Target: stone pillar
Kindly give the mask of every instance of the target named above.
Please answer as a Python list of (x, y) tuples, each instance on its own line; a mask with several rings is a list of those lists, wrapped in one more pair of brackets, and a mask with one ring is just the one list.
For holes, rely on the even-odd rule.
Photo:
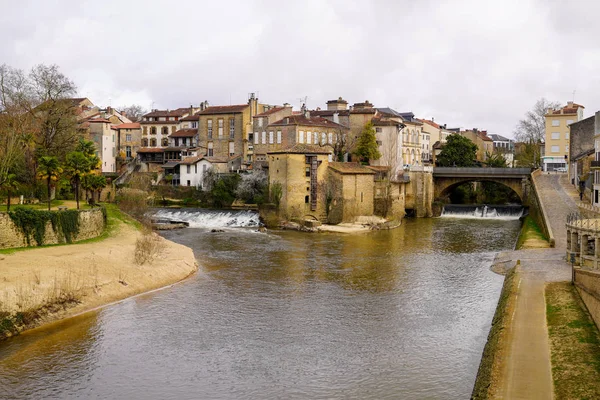
[(600, 238), (598, 237), (597, 237), (593, 240), (595, 240), (594, 258), (594, 262), (593, 264), (595, 269), (598, 269), (598, 263), (600, 256), (599, 252), (600, 244)]
[(566, 234), (567, 242), (566, 247), (568, 252), (572, 251), (571, 245), (572, 243), (572, 232), (569, 230), (567, 230), (567, 236)]
[[(582, 234), (580, 240), (580, 257), (582, 257), (586, 254), (588, 238), (588, 235)], [(581, 263), (583, 266), (583, 261)]]

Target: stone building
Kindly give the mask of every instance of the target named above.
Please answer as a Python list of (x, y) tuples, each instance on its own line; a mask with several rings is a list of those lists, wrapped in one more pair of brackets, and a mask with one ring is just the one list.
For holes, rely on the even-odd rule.
[[(573, 123), (569, 126), (570, 133), (569, 148), (569, 157), (570, 161), (569, 170), (569, 174), (570, 182), (578, 188), (580, 187), (580, 180), (587, 181), (590, 170), (590, 163), (594, 158), (594, 152), (595, 116), (592, 116)], [(587, 190), (592, 190), (591, 176), (587, 185)]]
[(343, 222), (354, 222), (356, 217), (361, 216), (371, 216), (374, 212), (374, 193), (375, 187), (374, 178), (375, 172), (371, 169), (356, 163), (349, 163), (333, 162), (328, 165), (329, 172), (326, 189), (326, 197), (330, 199), (330, 204), (327, 219), (328, 223), (337, 224)]
[(267, 153), (269, 168), (269, 183), (271, 188), (276, 184), (282, 184), (282, 195), (279, 207), (279, 213), (288, 220), (310, 218), (323, 222), (327, 220), (325, 190), (325, 184), (329, 159), (331, 153), (329, 149), (311, 144), (296, 144), (288, 149), (274, 150)]
[(494, 151), (494, 147), (493, 140), (487, 136), (487, 131), (481, 131), (476, 128), (472, 128), (474, 129), (461, 131), (460, 130), (459, 134), (469, 139), (477, 146), (476, 159), (479, 163), (484, 163), (487, 161), (488, 155), (491, 155)]
[(198, 146), (205, 149), (207, 157), (230, 158), (238, 158), (244, 162), (240, 164), (243, 168), (248, 166), (248, 147), (249, 139), (253, 126), (253, 117), (264, 112), (270, 106), (259, 103), (257, 98), (252, 94), (249, 99), (247, 104), (232, 105), (226, 106), (211, 106), (198, 113)]
[[(247, 146), (247, 152), (246, 161), (250, 163), (259, 162), (265, 162), (268, 150), (278, 149), (282, 148), (281, 144), (275, 148), (271, 142), (271, 144), (267, 143), (267, 132), (273, 132), (267, 128), (269, 125), (292, 115), (292, 107), (288, 104), (284, 104), (284, 107), (274, 107), (254, 116), (253, 117), (253, 124), (252, 131), (249, 135)], [(289, 143), (286, 147), (291, 147)]]
[(125, 163), (130, 161), (137, 156), (137, 152), (141, 146), (141, 125), (138, 123), (125, 123), (114, 126), (117, 131), (117, 146), (118, 162)]
[(197, 110), (192, 107), (187, 108), (179, 108), (175, 110), (154, 110), (142, 116), (140, 123), (142, 131), (142, 147), (161, 148), (169, 147), (169, 135), (177, 131), (180, 120), (192, 114)]

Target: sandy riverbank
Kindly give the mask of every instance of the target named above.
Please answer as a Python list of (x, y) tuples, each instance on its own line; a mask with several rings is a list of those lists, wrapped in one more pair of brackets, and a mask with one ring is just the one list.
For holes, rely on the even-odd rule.
[(141, 234), (135, 227), (120, 222), (109, 238), (97, 242), (42, 248), (16, 252), (12, 254), (0, 254), (0, 310), (12, 312), (36, 309), (62, 293), (75, 294), (79, 303), (70, 303), (68, 307), (53, 307), (49, 314), (44, 315), (28, 328), (72, 316), (139, 294), (167, 286), (182, 280), (195, 272), (197, 267), (193, 251), (188, 247), (160, 238), (163, 245), (159, 255), (151, 262), (145, 265), (136, 265), (134, 258), (135, 242)]

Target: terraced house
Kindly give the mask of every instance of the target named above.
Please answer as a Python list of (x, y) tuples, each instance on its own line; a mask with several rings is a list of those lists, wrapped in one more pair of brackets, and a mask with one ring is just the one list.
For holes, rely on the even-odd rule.
[(269, 106), (258, 102), (253, 93), (246, 104), (223, 106), (211, 106), (198, 113), (198, 146), (205, 149), (207, 157), (215, 157), (231, 161), (235, 160), (235, 169), (245, 169), (249, 164), (247, 155), (250, 134), (252, 130), (253, 116), (263, 113)]

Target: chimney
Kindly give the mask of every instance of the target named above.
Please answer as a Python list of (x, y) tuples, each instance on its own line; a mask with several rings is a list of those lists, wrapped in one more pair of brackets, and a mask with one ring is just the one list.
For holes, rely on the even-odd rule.
[(348, 102), (343, 99), (343, 98), (339, 96), (337, 100), (333, 100), (327, 101), (327, 111), (346, 110), (347, 108)]
[(431, 117), (431, 121), (434, 122), (434, 117)]
[(290, 123), (289, 117), (286, 117), (285, 119), (285, 123), (286, 125)]
[(571, 107), (573, 106), (573, 101), (568, 101), (567, 104), (570, 108)]
[(288, 103), (284, 103), (283, 106), (285, 108), (291, 107), (292, 106)]
[(336, 111), (333, 115), (333, 122), (339, 124), (339, 113), (337, 112)]

